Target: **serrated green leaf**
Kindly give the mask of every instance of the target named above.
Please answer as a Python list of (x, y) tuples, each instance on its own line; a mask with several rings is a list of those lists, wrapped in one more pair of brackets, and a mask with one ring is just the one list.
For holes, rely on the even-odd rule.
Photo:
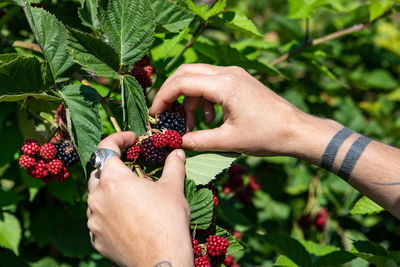
[(220, 13), (225, 9), (227, 2), (226, 0), (217, 0), (213, 5), (206, 13), (206, 20), (207, 20), (212, 17), (219, 14)]
[(43, 85), (43, 81), (41, 72), (40, 63), (36, 58), (30, 57), (18, 57), (13, 60), (0, 66), (0, 95), (11, 95), (23, 93), (39, 93), (41, 90)]
[(0, 102), (15, 102), (27, 99), (28, 98), (32, 98), (45, 101), (48, 102), (54, 102), (61, 101), (61, 99), (55, 96), (48, 95), (43, 93), (44, 94), (29, 94), (9, 95), (4, 95), (0, 96)]
[(149, 50), (154, 40), (155, 21), (154, 12), (149, 0), (104, 0), (100, 1), (98, 10), (100, 23), (103, 30), (107, 36), (109, 41), (112, 45), (119, 55), (119, 63), (122, 65), (127, 65), (132, 64), (141, 59)]
[(304, 246), (300, 244), (297, 240), (285, 236), (273, 235), (265, 235), (266, 242), (277, 252), (286, 256), (292, 261), (300, 266), (305, 267), (312, 266), (311, 258)]
[(163, 39), (163, 43), (162, 43), (158, 46), (152, 49), (153, 60), (162, 59), (166, 59), (170, 56), (171, 56), (174, 51), (174, 48), (183, 40), (187, 37), (190, 31), (190, 28), (186, 28), (186, 29), (175, 35), (173, 38), (169, 39)]
[(0, 219), (0, 246), (11, 250), (17, 255), (19, 254), (18, 251), (19, 244), (22, 236), (22, 232), (20, 223), (18, 219), (13, 215), (8, 213), (3, 213), (3, 219)]
[(11, 53), (7, 53), (5, 54), (0, 54), (0, 66), (8, 63), (20, 57), (18, 54)]
[(97, 16), (97, 9), (98, 7), (97, 0), (84, 0), (83, 6), (82, 7), (78, 9), (78, 15), (82, 22), (82, 24), (94, 30), (96, 30), (100, 28), (100, 23)]
[(234, 254), (244, 249), (242, 245), (226, 230), (218, 226), (216, 226), (216, 235), (226, 238), (230, 243), (227, 249), (227, 254)]
[(189, 25), (194, 19), (195, 15), (188, 10), (175, 3), (171, 1), (159, 0), (155, 0), (151, 2), (155, 12), (155, 18), (156, 22), (162, 26), (162, 27), (170, 32), (178, 32), (183, 29), (189, 26)]
[(209, 8), (207, 4), (202, 4), (198, 6), (195, 4), (194, 4), (192, 0), (187, 0), (188, 7), (189, 7), (191, 11), (199, 16), (204, 20), (206, 21), (207, 19), (206, 12), (207, 14), (208, 8)]
[(208, 184), (212, 180), (219, 174), (224, 170), (229, 168), (231, 164), (236, 160), (237, 154), (227, 153), (205, 153), (195, 156), (191, 157), (186, 160), (186, 174), (187, 178), (192, 180), (198, 185), (203, 185)]
[(138, 137), (147, 131), (147, 109), (146, 102), (144, 96), (142, 87), (138, 83), (135, 78), (130, 75), (124, 75), (121, 83), (122, 105), (124, 126), (125, 130), (134, 131)]
[(377, 204), (368, 198), (364, 196), (356, 202), (353, 208), (350, 212), (353, 216), (354, 215), (376, 214), (381, 212), (385, 210)]
[(53, 15), (41, 8), (29, 7), (25, 11), (33, 31), (41, 48), (50, 70), (53, 81), (62, 80), (71, 76), (74, 63), (71, 57), (68, 53), (66, 42), (66, 37), (67, 31), (63, 24)]
[(210, 225), (212, 220), (213, 212), (213, 196), (211, 190), (205, 188), (197, 190), (195, 182), (189, 179), (185, 179), (185, 196), (188, 202), (190, 209), (190, 228), (193, 229), (203, 230), (207, 229)]
[(99, 39), (89, 34), (85, 33), (72, 29), (68, 29), (67, 39), (67, 43), (68, 49), (74, 61), (82, 66), (86, 70), (95, 72), (97, 75), (102, 76), (113, 78), (118, 78), (119, 62), (119, 57), (118, 55), (111, 46)]
[(211, 21), (213, 23), (230, 28), (234, 30), (240, 31), (244, 33), (251, 34), (257, 36), (262, 36), (262, 35), (258, 30), (253, 22), (245, 16), (245, 15), (238, 12), (226, 12), (224, 13), (219, 15), (212, 18)]
[(70, 134), (76, 147), (84, 170), (86, 175), (86, 168), (87, 164), (90, 160), (91, 155), (95, 150), (100, 140), (102, 132), (102, 124), (99, 112), (99, 101), (96, 90), (86, 85), (68, 85), (60, 93), (65, 104), (68, 123)]
[(208, 21), (208, 19), (220, 13), (225, 9), (226, 5), (226, 0), (218, 0), (209, 10), (209, 6), (207, 4), (203, 4), (198, 6), (191, 1), (193, 0), (187, 0), (187, 3), (192, 12), (193, 12), (201, 17), (204, 21)]
[(279, 256), (275, 263), (274, 262), (274, 266), (291, 267), (296, 267), (300, 266), (296, 264), (287, 257), (283, 255), (279, 255)]

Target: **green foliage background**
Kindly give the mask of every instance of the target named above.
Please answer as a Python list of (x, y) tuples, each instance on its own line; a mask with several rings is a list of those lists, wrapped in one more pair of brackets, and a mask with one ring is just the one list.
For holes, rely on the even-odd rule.
[[(168, 75), (181, 64), (200, 62), (221, 65), (237, 65), (243, 67), (270, 88), (306, 112), (336, 120), (354, 130), (393, 146), (400, 146), (400, 32), (399, 27), (400, 17), (396, 10), (397, 1), (389, 0), (354, 1), (336, 0), (282, 0), (260, 1), (219, 0), (213, 7), (197, 6), (191, 1), (151, 1), (156, 21), (155, 29), (145, 20), (135, 21), (142, 29), (139, 33), (156, 31), (150, 39), (135, 35), (137, 45), (153, 42), (150, 52), (156, 73), (154, 88), (159, 88)], [(43, 90), (56, 82), (79, 84), (71, 76), (77, 66), (73, 62), (79, 63), (83, 68), (109, 78), (119, 77), (119, 66), (132, 64), (144, 54), (142, 48), (132, 51), (120, 44), (111, 44), (120, 48), (113, 52), (108, 43), (99, 39), (100, 25), (111, 23), (94, 8), (96, 1), (44, 0), (40, 5), (58, 18), (59, 22), (47, 26), (57, 28), (62, 23), (78, 30), (70, 30), (68, 36), (62, 34), (59, 46), (69, 50), (72, 57), (52, 65), (50, 69), (43, 68), (43, 55), (17, 46), (14, 40), (37, 43), (18, 1), (1, 1), (0, 6), (0, 54), (16, 53), (23, 58), (11, 64), (8, 56), (0, 55), (0, 134), (1, 138), (0, 171), (0, 204), (1, 208), (0, 233), (0, 261), (8, 266), (110, 266), (110, 262), (94, 251), (90, 244), (86, 224), (86, 179), (80, 167), (76, 166), (65, 184), (55, 183), (49, 186), (28, 176), (18, 166), (19, 148), (25, 138), (46, 140), (51, 131), (51, 124), (42, 121), (52, 121), (53, 112), (63, 98), (65, 103), (78, 110), (86, 103), (68, 102), (82, 90), (82, 85), (72, 85), (63, 93), (44, 94)], [(239, 231), (243, 234), (239, 241), (246, 249), (233, 251), (241, 266), (350, 266), (398, 266), (400, 262), (399, 242), (400, 230), (398, 220), (372, 203), (334, 175), (304, 162), (287, 157), (263, 158), (240, 156), (238, 162), (248, 167), (248, 175), (256, 175), (261, 185), (250, 204), (243, 204), (232, 195), (219, 194), (220, 204), (217, 210), (217, 223), (230, 231)], [(122, 126), (124, 121), (136, 131), (143, 131), (141, 104), (134, 92), (137, 85), (133, 79), (124, 77), (122, 85), (128, 107), (139, 105), (136, 109), (122, 108), (115, 104), (110, 106)], [(328, 227), (322, 234), (315, 230), (303, 231), (297, 223), (304, 212), (315, 213), (325, 207), (329, 212)], [(221, 124), (222, 110), (217, 106), (217, 117), (212, 125), (205, 125), (199, 112), (197, 129), (203, 129)], [(102, 133), (111, 134), (114, 130), (101, 106)], [(94, 59), (79, 53), (93, 48), (102, 49), (101, 55)], [(204, 177), (195, 175), (195, 162), (188, 160), (192, 167), (186, 174), (199, 183)], [(344, 35), (342, 30), (365, 22), (363, 30)], [(32, 24), (39, 24), (41, 8), (33, 9)], [(96, 90), (104, 96), (109, 89), (93, 82)], [(296, 51), (289, 59), (277, 63), (276, 59), (290, 52)], [(75, 128), (84, 129), (73, 116), (81, 113), (72, 111), (71, 116)], [(228, 175), (222, 173), (215, 182), (219, 188)], [(81, 71), (82, 75), (92, 82), (94, 73)], [(105, 34), (111, 38), (115, 33), (105, 26)], [(325, 39), (333, 33), (338, 33), (341, 38)], [(224, 167), (217, 167), (212, 175), (217, 175)], [(121, 100), (121, 95), (115, 92), (114, 98)], [(155, 90), (149, 90), (149, 102)], [(47, 61), (53, 58), (50, 52), (46, 57)], [(78, 31), (94, 33), (89, 36)], [(313, 46), (311, 40), (321, 42)], [(101, 67), (92, 67), (100, 61)], [(149, 1), (133, 1), (142, 4)], [(8, 83), (15, 77), (16, 83)], [(95, 123), (91, 129), (101, 126)], [(114, 52), (120, 60), (115, 61)]]

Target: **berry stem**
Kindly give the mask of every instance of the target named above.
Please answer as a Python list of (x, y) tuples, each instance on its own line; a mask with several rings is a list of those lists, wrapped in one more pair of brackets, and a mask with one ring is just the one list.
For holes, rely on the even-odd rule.
[(156, 169), (147, 174), (147, 176), (153, 176), (154, 175), (159, 171), (163, 170), (163, 167), (160, 167)]
[(153, 123), (151, 124), (156, 124), (157, 123), (156, 119), (149, 115), (147, 115), (147, 118), (148, 122)]
[(146, 178), (146, 175), (141, 168), (139, 164), (133, 164), (133, 166), (138, 176), (142, 178)]
[[(107, 100), (100, 95), (96, 90), (97, 93), (101, 104), (109, 117), (112, 124), (117, 133), (122, 131), (115, 117), (109, 107)], [(89, 82), (78, 73), (77, 74), (76, 72), (72, 75), (83, 83), (82, 84), (89, 86), (93, 88), (94, 88)]]

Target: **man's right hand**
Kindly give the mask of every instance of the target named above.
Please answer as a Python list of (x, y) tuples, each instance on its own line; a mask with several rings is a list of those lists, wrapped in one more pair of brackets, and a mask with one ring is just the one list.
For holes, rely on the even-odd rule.
[(186, 133), (183, 138), (183, 146), (187, 149), (197, 151), (232, 151), (260, 156), (283, 155), (293, 154), (297, 148), (297, 136), (303, 121), (309, 116), (300, 111), (287, 101), (270, 90), (240, 67), (220, 67), (203, 64), (193, 64), (189, 65), (183, 65), (172, 75), (168, 78), (155, 97), (150, 111), (153, 115), (163, 111), (175, 100), (181, 95), (186, 95), (183, 105), (187, 115), (187, 124), (190, 131), (194, 126), (195, 111), (202, 105), (207, 123), (214, 119), (214, 103), (222, 106), (224, 117), (224, 124), (217, 128)]

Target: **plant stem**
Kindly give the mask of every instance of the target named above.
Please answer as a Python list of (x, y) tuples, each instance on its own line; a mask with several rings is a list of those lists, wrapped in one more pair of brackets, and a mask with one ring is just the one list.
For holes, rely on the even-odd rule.
[(361, 31), (383, 17), (388, 15), (392, 12), (389, 10), (383, 14), (375, 19), (361, 24), (354, 25), (352, 26), (313, 40), (309, 40), (308, 25), (308, 19), (306, 26), (306, 37), (304, 43), (300, 46), (288, 52), (277, 58), (270, 63), (271, 66), (274, 66), (286, 60), (290, 57), (300, 52), (306, 48), (317, 45), (321, 43), (347, 35), (356, 32)]
[[(117, 132), (121, 132), (122, 131), (115, 117), (110, 109), (107, 101), (96, 91), (100, 100), (101, 104), (109, 117), (111, 122), (113, 126)], [(74, 73), (73, 76), (82, 82), (82, 84), (89, 86), (93, 88), (94, 88), (89, 82), (78, 73)]]
[(179, 60), (190, 46), (191, 48), (200, 36), (204, 30), (206, 28), (207, 24), (206, 22), (201, 22), (196, 29), (194, 35), (192, 39), (186, 43), (179, 53), (168, 63), (165, 69), (165, 73), (168, 73), (172, 68)]

